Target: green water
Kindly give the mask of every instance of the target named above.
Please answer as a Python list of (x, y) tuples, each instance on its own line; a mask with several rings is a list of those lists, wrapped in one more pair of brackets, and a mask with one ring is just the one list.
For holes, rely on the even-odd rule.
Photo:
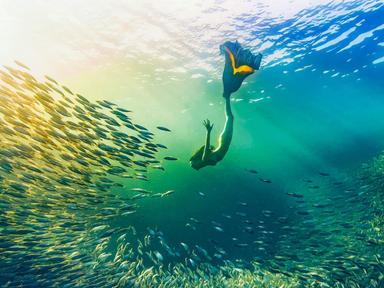
[[(312, 2), (272, 3), (230, 2), (189, 3), (187, 9), (181, 2), (137, 3), (62, 3), (18, 5), (4, 0), (2, 33), (6, 39), (0, 58), (3, 64), (0, 83), (0, 287), (373, 287), (383, 287), (383, 149), (384, 145), (383, 90), (383, 4), (379, 1)], [(225, 121), (222, 81), (224, 58), (218, 46), (228, 40), (236, 40), (254, 53), (263, 53), (261, 68), (246, 79), (240, 90), (230, 97), (234, 118), (234, 134), (228, 153), (216, 166), (209, 166), (197, 171), (190, 167), (189, 158), (205, 141), (204, 119), (214, 122), (211, 142), (214, 146)], [(126, 169), (124, 173), (111, 172), (111, 164)], [(19, 59), (31, 67), (30, 72), (12, 60)], [(50, 75), (61, 84), (54, 83), (43, 75)], [(157, 126), (168, 127), (170, 132), (158, 130)], [(176, 157), (178, 161), (166, 161), (167, 156)], [(120, 108), (132, 110), (121, 114)]]

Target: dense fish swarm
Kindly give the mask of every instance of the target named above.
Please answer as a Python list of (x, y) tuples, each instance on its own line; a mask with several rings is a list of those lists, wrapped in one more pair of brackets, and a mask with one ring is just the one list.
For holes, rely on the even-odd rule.
[[(248, 202), (239, 201), (237, 213), (220, 215), (220, 219), (209, 221), (190, 217), (185, 229), (193, 229), (198, 233), (201, 226), (210, 225), (219, 238), (212, 240), (212, 248), (182, 242), (175, 246), (168, 243), (167, 238), (160, 230), (148, 228), (146, 235), (139, 235), (133, 226), (120, 227), (115, 220), (128, 217), (139, 209), (137, 200), (146, 197), (163, 197), (171, 195), (176, 191), (153, 192), (140, 187), (125, 187), (135, 179), (147, 181), (146, 170), (151, 169), (165, 170), (161, 165), (162, 160), (178, 160), (170, 155), (157, 160), (157, 152), (167, 147), (153, 142), (153, 134), (144, 127), (132, 122), (129, 111), (107, 101), (92, 102), (49, 77), (43, 82), (33, 78), (24, 64), (17, 62), (21, 69), (6, 67), (0, 73), (0, 138), (0, 287), (326, 287), (384, 287), (383, 231), (384, 227), (383, 200), (382, 190), (384, 186), (384, 156), (380, 156), (352, 177), (341, 180), (325, 172), (319, 172), (319, 179), (305, 179), (296, 191), (281, 192), (292, 207), (285, 217), (275, 217), (275, 211), (261, 210), (263, 220), (253, 221), (250, 217), (253, 208)], [(236, 249), (259, 252), (249, 261), (231, 259), (219, 243), (229, 237)], [(239, 225), (247, 237), (227, 234), (225, 225)], [(273, 230), (264, 225), (266, 219), (271, 219), (277, 228)], [(271, 180), (255, 176), (255, 181), (275, 185)], [(199, 191), (199, 200), (204, 201), (206, 194)], [(244, 173), (259, 174), (256, 170), (251, 169)], [(159, 125), (158, 129), (169, 132), (168, 128)]]
[[(86, 282), (92, 287), (103, 287), (94, 284), (105, 280), (105, 285), (109, 285), (103, 276), (96, 277), (95, 272), (99, 261), (108, 260), (108, 254), (95, 258), (95, 253), (107, 246), (112, 236), (124, 231), (105, 224), (111, 219), (119, 215), (123, 217), (135, 212), (137, 205), (132, 201), (145, 197), (166, 196), (172, 193), (171, 190), (164, 193), (145, 193), (140, 190), (127, 189), (123, 184), (126, 177), (147, 181), (145, 173), (149, 168), (162, 169), (160, 161), (156, 159), (156, 152), (165, 145), (153, 143), (153, 134), (144, 127), (132, 122), (129, 111), (107, 101), (99, 101), (93, 103), (47, 76), (44, 82), (38, 80), (28, 73), (28, 67), (19, 62), (15, 62), (23, 69), (7, 67), (0, 71), (0, 218), (0, 284), (7, 286), (44, 287), (69, 285), (70, 288), (76, 285), (83, 287)], [(127, 190), (131, 193), (112, 193), (113, 189)]]

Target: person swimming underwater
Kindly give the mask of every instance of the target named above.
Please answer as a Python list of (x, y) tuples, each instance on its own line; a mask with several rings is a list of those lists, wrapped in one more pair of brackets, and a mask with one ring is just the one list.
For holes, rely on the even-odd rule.
[(213, 124), (208, 119), (202, 122), (207, 131), (205, 144), (194, 153), (190, 160), (191, 167), (197, 170), (209, 165), (213, 166), (223, 159), (229, 148), (232, 138), (234, 117), (231, 109), (230, 98), (231, 94), (237, 91), (240, 87), (245, 78), (254, 73), (254, 71), (259, 69), (262, 56), (260, 53), (256, 55), (253, 54), (247, 49), (242, 48), (238, 42), (230, 42), (228, 41), (221, 45), (220, 46), (220, 52), (225, 55), (225, 64), (222, 78), (223, 82), (223, 96), (225, 100), (225, 112), (226, 120), (223, 130), (218, 139), (218, 145), (216, 149), (211, 145), (210, 140), (211, 132), (213, 128)]

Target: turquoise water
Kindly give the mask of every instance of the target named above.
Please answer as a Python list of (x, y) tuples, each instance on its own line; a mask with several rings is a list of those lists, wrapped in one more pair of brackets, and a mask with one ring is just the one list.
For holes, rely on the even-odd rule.
[[(137, 4), (119, 2), (109, 5), (98, 3), (91, 5), (72, 3), (58, 5), (38, 3), (17, 9), (16, 4), (4, 0), (3, 5), (9, 12), (3, 21), (19, 38), (7, 32), (8, 41), (0, 58), (4, 64), (1, 82), (1, 184), (0, 287), (267, 287), (382, 287), (384, 283), (382, 190), (383, 110), (383, 1), (369, 1), (266, 3), (239, 2), (181, 3)], [(201, 121), (208, 118), (214, 123), (212, 139), (214, 145), (224, 123), (224, 105), (221, 80), (224, 58), (219, 52), (219, 45), (228, 40), (237, 40), (252, 52), (264, 54), (260, 70), (247, 78), (240, 90), (230, 97), (235, 120), (233, 141), (225, 158), (215, 166), (195, 171), (189, 166), (189, 157), (204, 143), (205, 131)], [(43, 75), (50, 75), (73, 91), (63, 89)], [(111, 163), (126, 169), (124, 173), (111, 172)], [(28, 70), (9, 59), (19, 59), (32, 69)], [(117, 147), (118, 151), (99, 148), (101, 144)], [(47, 102), (39, 96), (45, 93), (54, 97)], [(117, 107), (133, 110), (121, 116)], [(104, 122), (106, 114), (119, 123)], [(23, 87), (31, 79), (30, 74), (39, 81)], [(158, 159), (161, 169), (147, 159)], [(171, 132), (158, 130), (157, 126), (166, 126)], [(177, 157), (177, 161), (164, 160), (165, 156)], [(59, 131), (83, 135), (77, 138)], [(143, 157), (140, 152), (148, 152), (152, 158)], [(153, 135), (134, 123), (146, 126)], [(49, 84), (60, 89), (59, 95)], [(70, 11), (72, 16), (64, 21)]]

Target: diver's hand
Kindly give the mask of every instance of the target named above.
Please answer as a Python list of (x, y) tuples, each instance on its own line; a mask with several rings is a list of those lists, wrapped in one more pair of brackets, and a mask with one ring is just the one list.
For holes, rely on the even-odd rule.
[(213, 122), (212, 125), (209, 119), (206, 120), (204, 120), (203, 123), (204, 127), (206, 128), (208, 132), (212, 132), (211, 131), (213, 127)]

